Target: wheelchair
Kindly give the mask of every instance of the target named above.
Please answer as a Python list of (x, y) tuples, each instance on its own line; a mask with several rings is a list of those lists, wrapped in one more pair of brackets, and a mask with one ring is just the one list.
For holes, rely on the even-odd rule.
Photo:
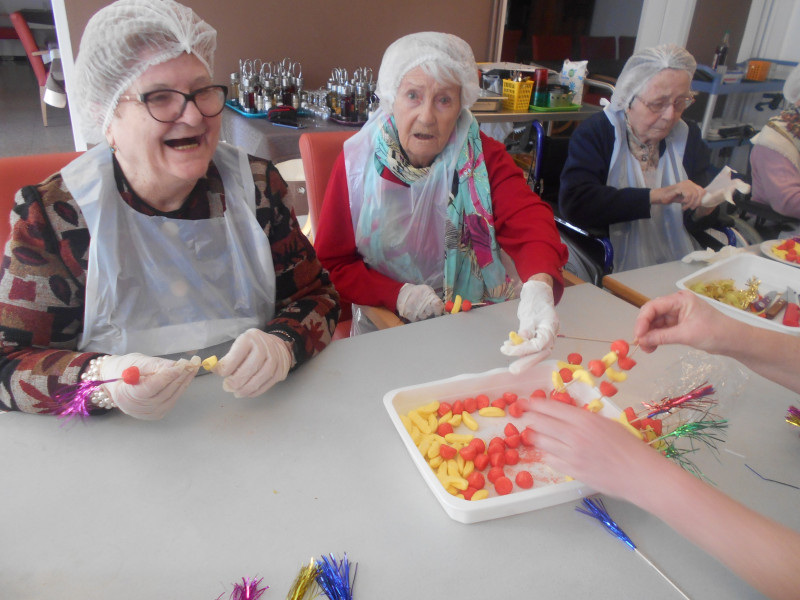
[[(566, 161), (569, 138), (547, 137), (540, 121), (533, 121), (531, 139), (531, 158), (527, 176), (529, 186), (553, 208), (556, 224), (563, 242), (569, 250), (569, 259), (564, 269), (580, 278), (602, 288), (602, 278), (613, 272), (614, 251), (607, 228), (587, 229), (576, 225), (561, 216), (558, 205), (558, 194), (561, 171)], [(690, 232), (702, 247), (710, 247), (717, 250), (726, 245), (737, 246), (747, 245), (748, 239), (737, 231), (735, 218), (721, 210), (714, 226), (706, 230)]]

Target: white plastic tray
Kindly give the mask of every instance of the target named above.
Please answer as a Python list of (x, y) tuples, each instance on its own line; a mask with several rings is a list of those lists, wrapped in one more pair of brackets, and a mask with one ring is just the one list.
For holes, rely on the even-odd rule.
[[(679, 280), (676, 284), (679, 288), (688, 290), (691, 285), (722, 279), (733, 279), (737, 288), (744, 289), (749, 278), (754, 276), (760, 280), (759, 292), (763, 295), (772, 291), (776, 291), (785, 294), (787, 286), (800, 292), (800, 269), (756, 255), (744, 253), (715, 263)], [(800, 328), (782, 325), (783, 312), (779, 313), (774, 319), (770, 320), (703, 295), (698, 293), (698, 296), (732, 317), (752, 325), (793, 335), (800, 335)]]
[[(512, 392), (526, 398), (539, 387), (549, 392), (552, 388), (552, 372), (557, 369), (556, 361), (550, 360), (539, 364), (518, 375), (513, 375), (506, 369), (498, 369), (478, 374), (466, 374), (447, 379), (396, 389), (384, 394), (384, 404), (403, 442), (424, 480), (447, 514), (456, 521), (470, 523), (508, 516), (567, 502), (592, 494), (594, 490), (576, 480), (568, 480), (541, 461), (529, 462), (506, 467), (506, 472), (512, 481), (519, 470), (528, 470), (534, 475), (535, 483), (533, 488), (523, 491), (515, 485), (513, 493), (499, 497), (487, 479), (486, 488), (491, 492), (488, 499), (470, 501), (452, 496), (446, 491), (404, 427), (400, 415), (433, 401), (451, 402), (484, 393), (493, 401), (505, 392)], [(502, 436), (505, 425), (512, 421), (521, 432), (528, 424), (535, 428), (535, 419), (526, 411), (519, 420), (509, 415), (505, 417), (481, 417), (473, 414), (481, 428), (473, 434), (487, 442), (496, 435)], [(569, 386), (569, 393), (581, 404), (602, 396), (597, 389), (582, 383), (574, 383)], [(621, 411), (608, 398), (603, 398), (604, 406), (600, 414), (616, 419)], [(463, 425), (457, 429), (457, 433), (472, 433)]]

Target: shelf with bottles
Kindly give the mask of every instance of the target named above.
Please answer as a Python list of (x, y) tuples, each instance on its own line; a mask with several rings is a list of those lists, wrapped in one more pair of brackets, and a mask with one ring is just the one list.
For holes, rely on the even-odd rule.
[[(735, 83), (723, 83), (724, 73), (713, 70), (710, 66), (697, 64), (697, 73), (691, 84), (692, 91), (704, 92), (713, 95), (724, 95), (742, 93), (755, 93), (781, 91), (784, 83), (784, 79), (767, 79), (763, 81), (750, 81), (745, 79)], [(796, 62), (771, 60), (769, 62), (790, 67), (796, 65)], [(746, 69), (747, 62), (736, 66)], [(765, 59), (752, 59), (756, 60), (767, 60)]]
[[(696, 73), (691, 85), (692, 91), (708, 93), (708, 97), (701, 126), (701, 135), (704, 140), (708, 140), (709, 124), (714, 114), (717, 98), (722, 95), (779, 92), (783, 89), (784, 79), (780, 78), (767, 79), (763, 81), (751, 81), (745, 80), (735, 83), (723, 83), (725, 69), (715, 70), (706, 65), (697, 65)], [(769, 71), (774, 72), (779, 67), (782, 72), (788, 73), (792, 67), (796, 66), (798, 62), (764, 59), (751, 59), (773, 63), (773, 67)], [(747, 72), (748, 61), (735, 66)]]

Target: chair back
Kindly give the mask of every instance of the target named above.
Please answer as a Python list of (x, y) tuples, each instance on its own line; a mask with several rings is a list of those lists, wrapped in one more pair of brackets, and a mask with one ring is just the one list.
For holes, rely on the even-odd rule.
[(564, 59), (572, 58), (573, 50), (573, 38), (569, 35), (538, 35), (536, 34), (532, 36), (532, 58), (534, 62), (549, 61), (556, 61), (563, 62)]
[(58, 153), (0, 158), (0, 241), (5, 242), (10, 234), (10, 213), (14, 205), (14, 199), (17, 191), (25, 186), (38, 184), (79, 156), (81, 152)]
[[(312, 241), (317, 227), (328, 181), (334, 164), (342, 150), (344, 142), (357, 131), (334, 131), (327, 132), (303, 133), (298, 140), (306, 181), (309, 215), (312, 231)], [(372, 322), (380, 329), (398, 326), (404, 323), (391, 311), (382, 307), (365, 306), (361, 308)], [(342, 314), (333, 336), (333, 340), (349, 337), (353, 313), (350, 303), (342, 302)]]
[(9, 16), (15, 30), (26, 52), (27, 56), (38, 82), (40, 87), (45, 85), (47, 77), (47, 70), (40, 55), (34, 54), (40, 50), (24, 16), (19, 12), (12, 12)]
[(579, 43), (581, 59), (585, 59), (591, 61), (600, 59), (603, 60), (616, 60), (617, 56), (617, 39), (613, 36), (580, 36)]
[(504, 32), (502, 42), (501, 56), (500, 60), (503, 62), (516, 62), (518, 48), (523, 33), (521, 29), (505, 29)]
[(308, 203), (309, 220), (311, 224), (312, 238), (315, 233), (328, 181), (334, 164), (342, 150), (343, 143), (357, 131), (340, 131), (305, 133), (300, 136), (299, 145), (306, 181), (306, 188)]
[(635, 48), (636, 40), (636, 36), (620, 36), (618, 40), (618, 59), (621, 61), (625, 61), (633, 55)]

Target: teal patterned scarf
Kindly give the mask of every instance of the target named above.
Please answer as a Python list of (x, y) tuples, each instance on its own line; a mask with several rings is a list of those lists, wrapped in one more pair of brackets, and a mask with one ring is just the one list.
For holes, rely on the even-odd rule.
[[(473, 302), (502, 302), (514, 296), (514, 286), (501, 262), (495, 233), (490, 186), (477, 121), (472, 118), (465, 142), (458, 154), (449, 194), (445, 238), (444, 284), (444, 301), (453, 300), (458, 295)], [(375, 148), (375, 166), (379, 174), (386, 168), (400, 180), (409, 185), (428, 176), (431, 167), (418, 168), (411, 165), (400, 145), (393, 117), (385, 120)]]

